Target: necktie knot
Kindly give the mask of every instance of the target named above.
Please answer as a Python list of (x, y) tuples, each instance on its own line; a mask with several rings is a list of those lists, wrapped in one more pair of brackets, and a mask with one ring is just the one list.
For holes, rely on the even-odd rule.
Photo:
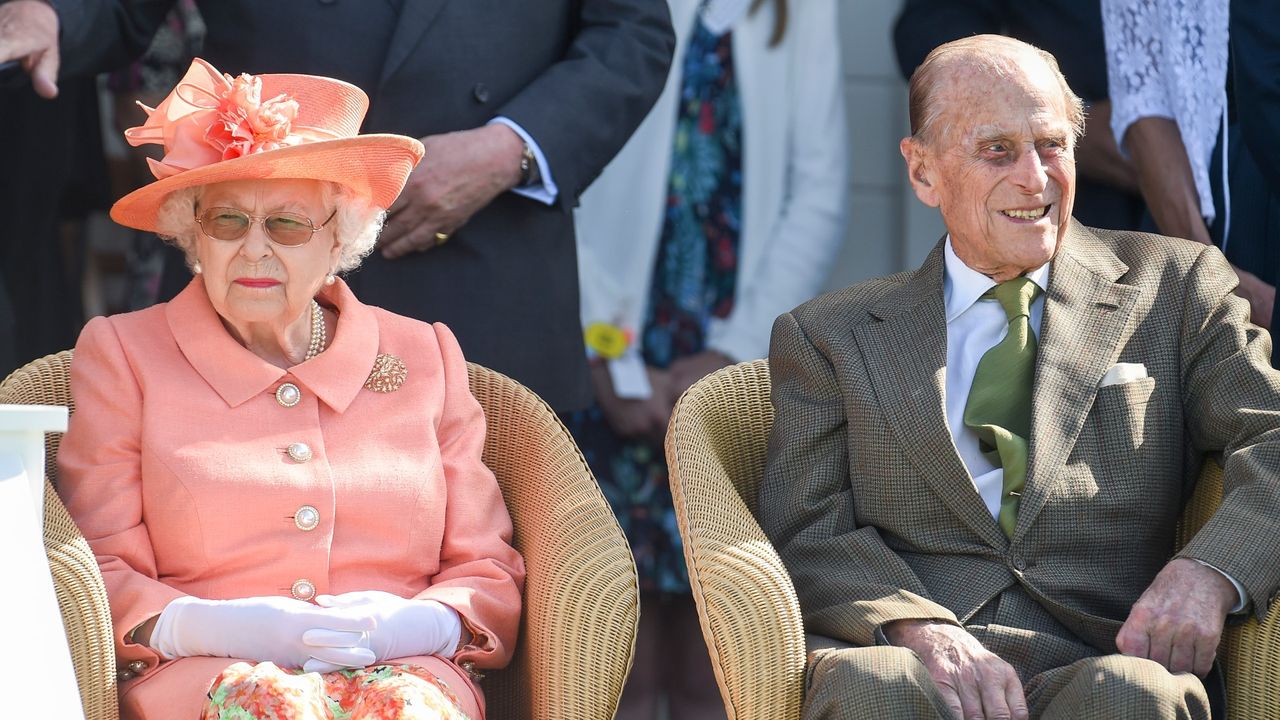
[(996, 285), (983, 294), (982, 299), (996, 299), (1001, 305), (1010, 320), (1022, 316), (1029, 316), (1030, 306), (1041, 292), (1041, 288), (1032, 280), (1024, 276), (1020, 276)]

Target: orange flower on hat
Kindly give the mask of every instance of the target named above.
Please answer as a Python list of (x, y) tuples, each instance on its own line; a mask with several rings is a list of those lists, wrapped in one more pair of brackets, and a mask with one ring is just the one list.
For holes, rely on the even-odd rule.
[(242, 74), (233, 79), (225, 75), (229, 85), (219, 96), (215, 117), (206, 130), (204, 139), (221, 153), (221, 159), (225, 160), (297, 144), (299, 138), (291, 137), (292, 126), (298, 114), (298, 103), (285, 93), (265, 101), (261, 100), (262, 80), (249, 74)]

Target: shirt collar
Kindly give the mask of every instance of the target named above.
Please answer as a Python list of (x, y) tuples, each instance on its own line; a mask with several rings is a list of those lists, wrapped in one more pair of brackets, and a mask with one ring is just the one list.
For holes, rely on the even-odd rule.
[(371, 309), (357, 300), (342, 279), (324, 288), (317, 299), (337, 310), (338, 318), (330, 346), (316, 357), (287, 369), (270, 364), (239, 344), (225, 328), (210, 302), (202, 280), (197, 277), (166, 307), (166, 319), (177, 345), (190, 364), (232, 408), (263, 392), (272, 391), (289, 374), (303, 389), (309, 390), (336, 411), (343, 412), (362, 388), (377, 356), (379, 339), (377, 319)]
[[(991, 278), (967, 266), (954, 252), (951, 236), (947, 234), (944, 247), (944, 298), (947, 323), (951, 322), (966, 311), (988, 290), (997, 284)], [(1038, 285), (1042, 291), (1047, 291), (1051, 261), (1024, 275)]]

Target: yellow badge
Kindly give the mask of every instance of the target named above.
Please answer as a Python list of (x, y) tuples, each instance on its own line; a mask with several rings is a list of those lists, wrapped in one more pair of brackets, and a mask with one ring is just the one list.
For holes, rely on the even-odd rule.
[(596, 322), (585, 327), (584, 338), (586, 346), (600, 356), (607, 359), (617, 359), (624, 354), (629, 344), (629, 334), (620, 327), (608, 323)]

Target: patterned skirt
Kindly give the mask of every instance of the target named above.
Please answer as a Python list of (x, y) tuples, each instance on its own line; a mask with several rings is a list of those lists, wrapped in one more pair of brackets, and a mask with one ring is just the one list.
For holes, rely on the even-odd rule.
[(299, 669), (282, 669), (269, 662), (253, 664), (240, 662), (228, 666), (214, 682), (209, 692), (209, 703), (202, 716), (203, 720), (474, 720), (461, 710), (459, 700), (450, 689), (430, 672), (415, 665), (381, 665), (322, 674), (306, 673)]

